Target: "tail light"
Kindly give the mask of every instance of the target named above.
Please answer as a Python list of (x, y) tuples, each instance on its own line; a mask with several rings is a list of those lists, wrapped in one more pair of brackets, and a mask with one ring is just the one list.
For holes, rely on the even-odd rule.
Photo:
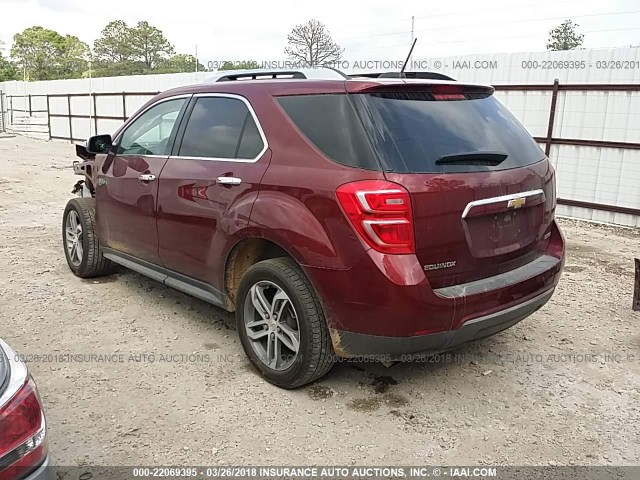
[(348, 218), (356, 231), (365, 242), (374, 249), (382, 253), (399, 254), (410, 254), (415, 252), (414, 230), (410, 199), (408, 191), (403, 187), (395, 183), (383, 180), (368, 180), (345, 184), (339, 187), (336, 192), (338, 200)]
[(0, 480), (11, 480), (22, 477), (34, 468), (42, 464), (47, 455), (46, 430), (45, 420), (40, 400), (35, 383), (29, 375), (25, 364), (16, 359), (15, 352), (0, 340), (0, 349), (4, 349), (7, 354), (10, 370), (8, 383), (5, 390), (0, 396)]

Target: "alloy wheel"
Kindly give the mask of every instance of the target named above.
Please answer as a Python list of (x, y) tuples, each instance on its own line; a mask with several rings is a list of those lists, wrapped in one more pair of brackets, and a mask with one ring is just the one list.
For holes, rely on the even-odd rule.
[(75, 266), (79, 266), (81, 263), (83, 258), (82, 235), (82, 225), (76, 210), (70, 210), (67, 217), (65, 232), (65, 237), (67, 250), (70, 261)]
[(298, 356), (300, 345), (300, 328), (297, 314), (290, 298), (282, 288), (270, 281), (259, 281), (251, 287), (245, 300), (244, 311), (245, 330), (253, 351), (263, 364), (271, 369), (280, 371), (288, 369), (294, 362)]

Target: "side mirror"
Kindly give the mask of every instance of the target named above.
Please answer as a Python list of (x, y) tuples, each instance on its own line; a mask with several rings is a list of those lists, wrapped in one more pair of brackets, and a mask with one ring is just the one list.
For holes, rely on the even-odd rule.
[(108, 153), (112, 146), (112, 139), (111, 135), (105, 134), (107, 135), (99, 135), (93, 136), (88, 139), (86, 143), (86, 149), (88, 153), (93, 154), (104, 154)]

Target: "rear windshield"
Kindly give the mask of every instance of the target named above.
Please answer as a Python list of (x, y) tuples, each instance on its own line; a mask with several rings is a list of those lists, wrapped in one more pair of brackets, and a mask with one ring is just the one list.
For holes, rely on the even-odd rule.
[[(529, 165), (544, 159), (544, 153), (524, 128), (506, 108), (492, 96), (481, 95), (460, 100), (436, 100), (431, 94), (424, 92), (389, 92), (345, 95), (317, 95), (282, 97), (279, 102), (295, 123), (312, 142), (328, 156), (341, 163), (362, 168), (364, 163), (359, 156), (374, 154), (380, 167), (386, 170), (415, 173), (441, 173), (501, 170)], [(487, 158), (477, 154), (487, 152)], [(359, 135), (362, 128), (367, 136)], [(356, 128), (351, 122), (360, 123)]]

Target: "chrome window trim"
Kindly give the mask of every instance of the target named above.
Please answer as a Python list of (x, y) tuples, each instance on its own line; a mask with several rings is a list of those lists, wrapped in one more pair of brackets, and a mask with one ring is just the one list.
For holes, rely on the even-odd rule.
[(462, 214), (462, 219), (466, 218), (472, 208), (477, 206), (486, 205), (513, 200), (517, 198), (525, 198), (538, 195), (544, 195), (544, 191), (540, 189), (535, 190), (490, 198), (473, 201), (468, 203), (464, 210)]
[[(189, 100), (194, 94), (181, 94), (177, 95), (163, 98), (146, 107), (146, 108), (137, 112), (125, 122), (125, 126), (122, 131), (119, 132), (116, 138), (113, 139), (113, 145), (118, 145), (123, 135), (132, 125), (139, 117), (148, 111), (152, 108), (168, 101), (184, 98)], [(139, 156), (143, 156), (139, 154), (116, 154), (115, 155), (120, 157)], [(144, 155), (146, 157), (159, 157), (166, 158), (170, 155), (158, 155), (154, 154), (152, 155)]]
[[(256, 163), (265, 153), (269, 149), (267, 138), (256, 114), (251, 104), (246, 97), (237, 94), (221, 93), (198, 93), (193, 95), (194, 98), (207, 98), (211, 97), (218, 98), (229, 98), (239, 100), (244, 103), (251, 115), (255, 123), (263, 143), (263, 147), (256, 157), (252, 159), (224, 158), (218, 157), (200, 157), (176, 155), (171, 155), (170, 159), (195, 160), (215, 161), (224, 162), (249, 163)], [(181, 139), (181, 143), (188, 126), (188, 119)]]

